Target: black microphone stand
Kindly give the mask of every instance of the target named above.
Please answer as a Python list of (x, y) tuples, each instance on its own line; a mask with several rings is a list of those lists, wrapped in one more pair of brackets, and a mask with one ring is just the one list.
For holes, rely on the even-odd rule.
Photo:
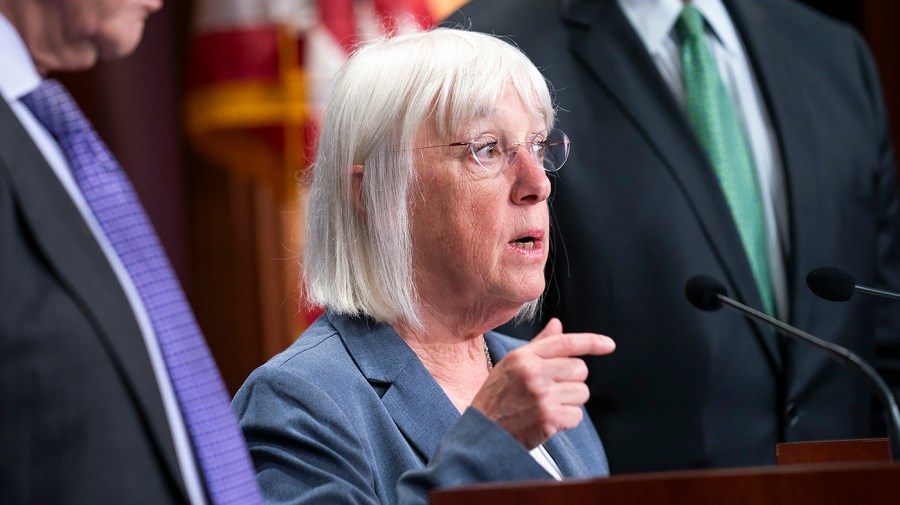
[(764, 313), (730, 298), (720, 293), (715, 293), (716, 298), (722, 303), (737, 309), (753, 319), (770, 325), (778, 329), (784, 335), (794, 337), (820, 348), (835, 360), (844, 365), (851, 363), (865, 376), (872, 385), (883, 402), (886, 410), (885, 415), (889, 432), (889, 440), (892, 458), (894, 461), (900, 460), (900, 412), (896, 401), (890, 389), (880, 375), (864, 360), (846, 348), (823, 340), (808, 333), (793, 327)]
[(854, 290), (861, 293), (887, 298), (898, 300), (900, 300), (900, 294), (875, 288), (871, 288), (859, 285), (854, 285)]

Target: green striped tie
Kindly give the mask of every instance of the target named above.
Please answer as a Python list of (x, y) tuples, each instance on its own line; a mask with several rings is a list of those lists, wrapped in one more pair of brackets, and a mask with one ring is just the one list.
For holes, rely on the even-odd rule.
[(746, 140), (732, 103), (720, 78), (716, 62), (705, 41), (704, 17), (695, 7), (688, 5), (683, 8), (675, 28), (681, 44), (681, 55), (689, 121), (697, 134), (710, 159), (727, 200), (738, 230), (763, 302), (763, 311), (774, 316), (774, 304), (769, 269), (764, 217), (756, 174)]

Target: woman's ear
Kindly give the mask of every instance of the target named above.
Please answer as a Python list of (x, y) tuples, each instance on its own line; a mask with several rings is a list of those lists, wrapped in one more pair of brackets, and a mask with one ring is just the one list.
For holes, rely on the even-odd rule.
[(351, 199), (354, 209), (361, 217), (365, 221), (367, 214), (365, 202), (363, 196), (363, 183), (364, 165), (360, 164), (352, 164), (351, 181)]

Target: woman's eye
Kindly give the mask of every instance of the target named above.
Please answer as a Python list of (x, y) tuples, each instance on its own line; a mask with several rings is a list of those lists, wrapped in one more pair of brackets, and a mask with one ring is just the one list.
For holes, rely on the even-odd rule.
[(498, 143), (495, 139), (490, 141), (482, 142), (477, 142), (473, 144), (473, 150), (477, 158), (481, 160), (491, 160), (500, 154), (498, 148)]

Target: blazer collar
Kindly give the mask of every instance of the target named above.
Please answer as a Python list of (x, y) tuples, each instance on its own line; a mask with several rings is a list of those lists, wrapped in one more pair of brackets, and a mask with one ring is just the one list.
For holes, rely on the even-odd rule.
[[(341, 336), (351, 357), (369, 382), (390, 385), (381, 400), (401, 431), (426, 461), (431, 457), (443, 436), (461, 416), (459, 412), (412, 350), (389, 325), (362, 318), (348, 318), (328, 312), (329, 320)], [(569, 476), (589, 475), (589, 471), (579, 457), (576, 449), (562, 432), (546, 442), (544, 446), (554, 459), (564, 475)], [(498, 333), (488, 332), (485, 337), (492, 359), (496, 363), (500, 362), (510, 350)]]
[(363, 375), (369, 382), (388, 386), (382, 401), (400, 430), (426, 461), (430, 458), (442, 437), (461, 415), (412, 350), (389, 325), (364, 318), (350, 318), (337, 315), (329, 311), (327, 315), (343, 340), (350, 355)]

